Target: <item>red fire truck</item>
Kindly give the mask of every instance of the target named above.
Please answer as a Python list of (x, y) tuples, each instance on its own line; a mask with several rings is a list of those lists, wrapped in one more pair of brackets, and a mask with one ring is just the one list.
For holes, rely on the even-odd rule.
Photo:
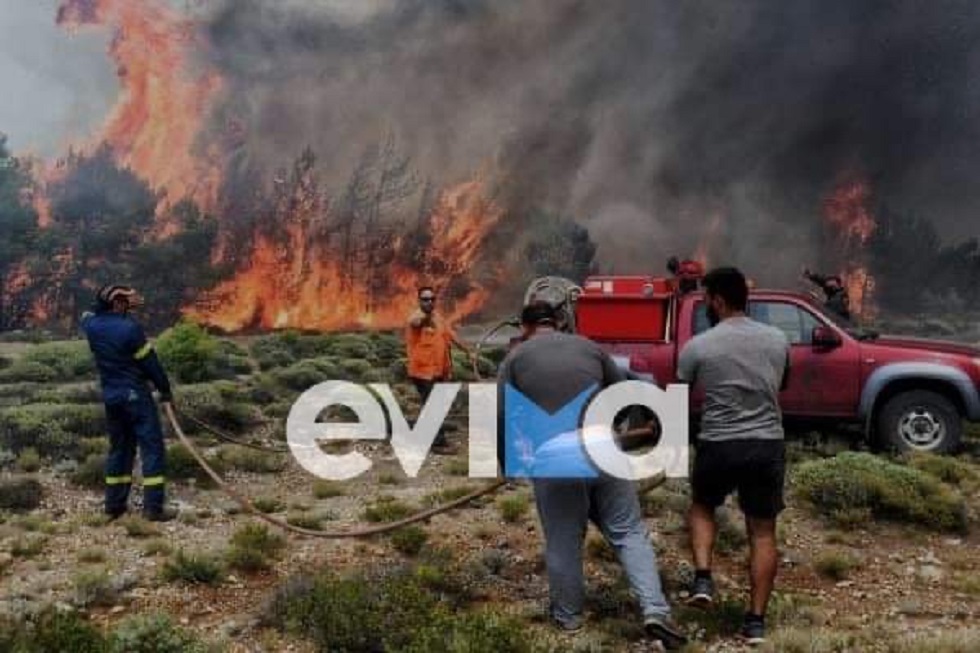
[[(807, 295), (788, 291), (751, 289), (749, 311), (752, 318), (783, 330), (792, 345), (792, 371), (788, 388), (780, 395), (788, 429), (802, 427), (851, 426), (878, 447), (907, 451), (954, 452), (960, 445), (964, 420), (980, 422), (980, 349), (948, 342), (900, 337), (885, 337), (842, 321), (822, 308)], [(588, 279), (573, 299), (575, 331), (597, 342), (633, 374), (664, 386), (677, 380), (676, 367), (679, 351), (693, 337), (709, 328), (703, 293), (689, 279), (636, 276), (596, 276)], [(695, 392), (692, 405), (696, 414), (700, 399)], [(688, 278), (697, 270), (687, 267)]]

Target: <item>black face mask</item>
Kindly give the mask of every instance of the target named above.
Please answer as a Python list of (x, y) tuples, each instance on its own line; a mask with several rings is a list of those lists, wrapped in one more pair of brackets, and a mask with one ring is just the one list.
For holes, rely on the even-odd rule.
[(706, 316), (709, 323), (712, 328), (716, 326), (721, 322), (720, 316), (714, 306), (709, 303), (706, 308)]

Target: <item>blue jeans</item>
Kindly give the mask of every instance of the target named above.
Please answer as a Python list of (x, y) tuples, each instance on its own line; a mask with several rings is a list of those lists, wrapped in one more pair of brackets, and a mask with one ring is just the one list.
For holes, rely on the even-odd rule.
[(536, 502), (546, 541), (545, 557), (549, 581), (551, 614), (556, 621), (565, 624), (576, 621), (583, 612), (584, 596), (583, 561), (583, 544), (589, 520), (595, 523), (620, 560), (644, 616), (669, 616), (670, 610), (660, 582), (655, 553), (648, 537), (634, 484), (628, 481), (604, 476), (596, 479), (533, 479)]
[(149, 393), (135, 393), (124, 403), (106, 405), (107, 424), (110, 446), (106, 461), (106, 484), (105, 509), (107, 513), (116, 514), (126, 511), (132, 482), (132, 473), (137, 447), (141, 455), (144, 492), (144, 512), (161, 512), (165, 502), (165, 448), (157, 407)]

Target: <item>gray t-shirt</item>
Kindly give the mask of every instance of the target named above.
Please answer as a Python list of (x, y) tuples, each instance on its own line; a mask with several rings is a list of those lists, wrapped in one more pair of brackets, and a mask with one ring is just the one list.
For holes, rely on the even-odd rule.
[(788, 373), (790, 345), (782, 331), (744, 317), (726, 319), (710, 330), (695, 337), (683, 348), (678, 361), (678, 377), (683, 382), (700, 385), (705, 392), (700, 438), (706, 441), (721, 441), (741, 439), (756, 439), (775, 440), (784, 438), (778, 395)]

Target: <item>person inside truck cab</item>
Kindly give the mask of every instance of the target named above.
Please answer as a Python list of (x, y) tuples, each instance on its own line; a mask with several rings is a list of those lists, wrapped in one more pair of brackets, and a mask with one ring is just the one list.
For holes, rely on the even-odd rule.
[(803, 272), (803, 276), (821, 289), (825, 297), (824, 306), (831, 312), (847, 321), (851, 321), (849, 295), (841, 277), (836, 275), (822, 275), (814, 273), (805, 268)]
[(735, 268), (719, 268), (706, 275), (702, 283), (705, 291), (706, 317), (712, 327), (692, 339), (680, 353), (677, 375), (681, 382), (701, 386), (705, 396), (691, 482), (693, 500), (689, 516), (695, 572), (691, 604), (708, 608), (713, 602), (712, 556), (717, 530), (714, 511), (737, 489), (750, 540), (751, 603), (743, 621), (742, 637), (751, 644), (760, 644), (765, 638), (765, 614), (777, 572), (776, 519), (784, 507), (785, 448), (779, 393), (786, 385), (789, 368), (790, 343), (782, 330), (751, 319), (747, 314), (749, 290), (745, 277)]

